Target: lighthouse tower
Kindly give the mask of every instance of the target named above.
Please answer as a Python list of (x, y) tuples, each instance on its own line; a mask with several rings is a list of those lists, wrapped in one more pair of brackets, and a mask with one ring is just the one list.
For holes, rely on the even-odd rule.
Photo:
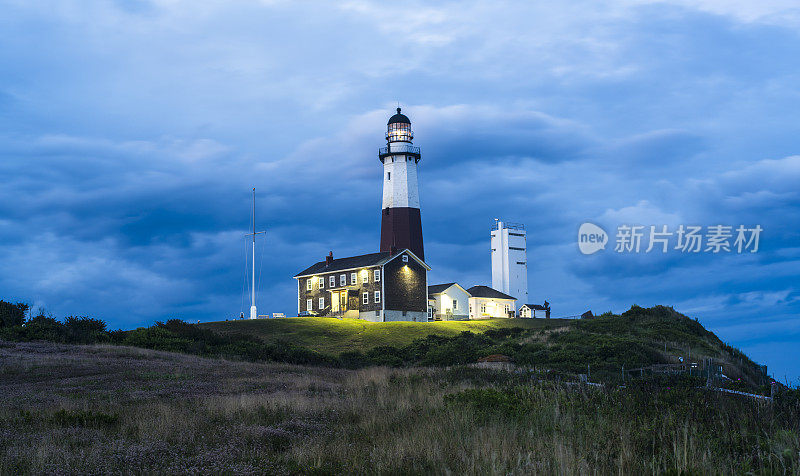
[(387, 146), (379, 149), (379, 159), (384, 165), (380, 252), (385, 252), (400, 249), (409, 248), (419, 259), (424, 260), (424, 254), (417, 175), (417, 165), (421, 158), (419, 147), (414, 147), (412, 143), (413, 137), (410, 120), (397, 107), (397, 113), (389, 119), (386, 136)]

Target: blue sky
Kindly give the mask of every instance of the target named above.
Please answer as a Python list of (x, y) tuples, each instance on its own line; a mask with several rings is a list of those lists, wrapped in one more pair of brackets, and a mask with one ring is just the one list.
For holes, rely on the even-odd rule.
[[(170, 317), (216, 321), (244, 310), (242, 291), (250, 188), (259, 188), (259, 222), (268, 229), (260, 281), (260, 312), (293, 312), (296, 288), (291, 276), (333, 250), (336, 257), (378, 250), (381, 171), (375, 150), (382, 145), (386, 121), (398, 100), (410, 117), (424, 156), (419, 168), (422, 214), (431, 282), (456, 280), (466, 286), (491, 283), (487, 230), (495, 217), (527, 224), (530, 296), (532, 301), (550, 300), (557, 316), (665, 304), (698, 319), (725, 340), (766, 364), (779, 379), (800, 377), (800, 89), (800, 10), (790, 1), (727, 1), (505, 2), (439, 2), (141, 1), (0, 1), (0, 298), (27, 300), (57, 315), (93, 315), (118, 328), (132, 328)], [(763, 226), (758, 254), (616, 254), (609, 249), (587, 257), (577, 252), (576, 229), (586, 220), (603, 225), (611, 234), (619, 223)]]

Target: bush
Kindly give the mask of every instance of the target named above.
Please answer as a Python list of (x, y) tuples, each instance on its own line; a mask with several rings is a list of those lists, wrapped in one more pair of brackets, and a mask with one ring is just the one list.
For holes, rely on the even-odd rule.
[(65, 326), (60, 322), (54, 318), (42, 315), (39, 315), (26, 322), (20, 329), (20, 334), (21, 340), (41, 340), (57, 342), (65, 342), (66, 338)]
[(25, 319), (25, 315), (31, 306), (27, 304), (19, 302), (15, 304), (1, 300), (0, 301), (0, 327), (8, 327), (22, 325)]
[(89, 317), (78, 317), (70, 316), (65, 319), (64, 327), (66, 332), (66, 341), (72, 343), (89, 343), (106, 342), (110, 340), (110, 336), (106, 330), (106, 323), (101, 320)]

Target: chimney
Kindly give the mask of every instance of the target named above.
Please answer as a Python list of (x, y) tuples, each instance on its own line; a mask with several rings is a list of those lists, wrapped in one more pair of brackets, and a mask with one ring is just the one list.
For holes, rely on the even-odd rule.
[(327, 255), (325, 260), (326, 262), (326, 266), (332, 264), (333, 258), (333, 254), (331, 250), (329, 253), (329, 255)]

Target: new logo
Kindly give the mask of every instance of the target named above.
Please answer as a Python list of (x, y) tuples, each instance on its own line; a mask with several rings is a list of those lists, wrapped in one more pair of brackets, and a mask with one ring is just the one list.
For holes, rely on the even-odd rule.
[(578, 232), (578, 244), (580, 252), (585, 255), (589, 255), (605, 248), (608, 242), (608, 235), (602, 228), (592, 223), (587, 222), (581, 225)]

